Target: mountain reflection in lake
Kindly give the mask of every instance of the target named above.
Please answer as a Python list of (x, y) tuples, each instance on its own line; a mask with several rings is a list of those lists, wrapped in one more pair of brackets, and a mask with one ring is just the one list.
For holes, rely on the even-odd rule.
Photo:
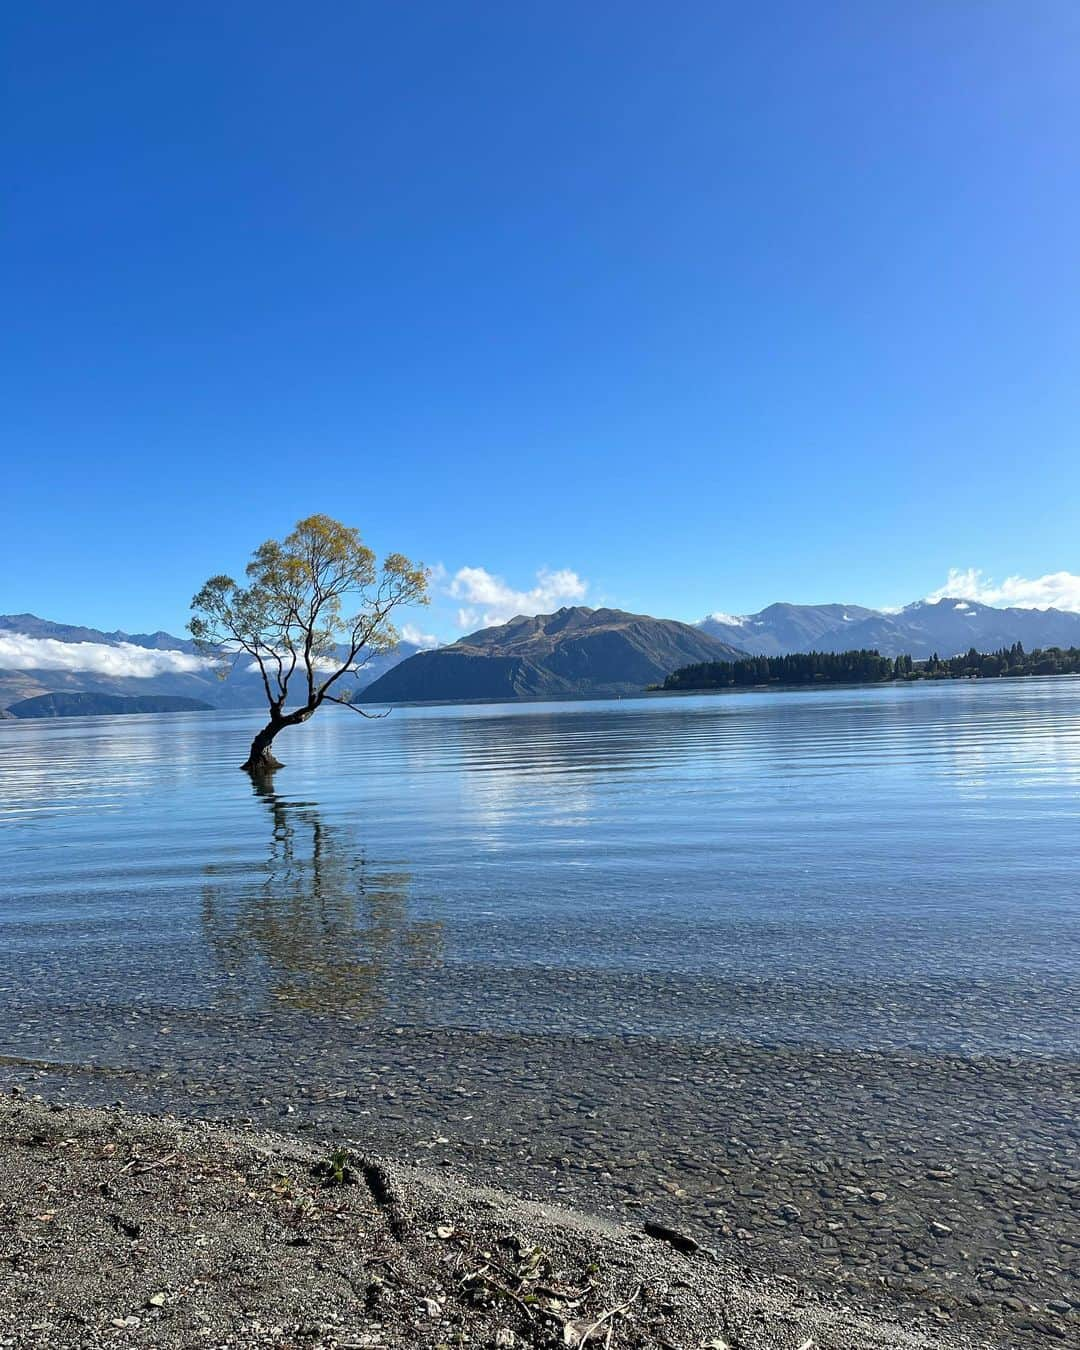
[(254, 790), (266, 805), (269, 833), (266, 860), (253, 867), (250, 862), (208, 864), (202, 898), (202, 923), (209, 949), (230, 980), (223, 986), (240, 1002), (270, 1000), (299, 1009), (357, 1017), (371, 1016), (385, 1005), (387, 985), (400, 971), (438, 963), (441, 952), (441, 925), (438, 921), (414, 922), (408, 917), (408, 871), (371, 870), (345, 828), (326, 824), (313, 803), (291, 800), (258, 782)]

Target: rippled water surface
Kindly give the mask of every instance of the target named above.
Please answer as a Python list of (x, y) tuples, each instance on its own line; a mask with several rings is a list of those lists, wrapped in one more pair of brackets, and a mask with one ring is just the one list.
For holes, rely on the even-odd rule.
[(280, 740), (287, 767), (261, 792), (238, 769), (257, 718), (234, 714), (0, 723), (0, 1079), (78, 1101), (122, 1103), (292, 1127), (629, 1217), (643, 1210), (694, 1232), (727, 1253), (877, 1300), (887, 1287), (933, 1318), (973, 1323), (977, 1345), (1080, 1344), (1080, 679), (1035, 680), (526, 706), (412, 709), (368, 723), (336, 709)]
[[(1076, 1053), (1080, 1000), (1080, 680), (1065, 679), (582, 703), (411, 709), (368, 723), (337, 709), (281, 737), (285, 768), (262, 794), (237, 769), (257, 716), (229, 713), (0, 723), (0, 998), (10, 1009), (4, 1050), (47, 1057), (121, 1058), (109, 1020), (128, 1009), (315, 1013), (396, 1026), (546, 1032), (657, 1034), (811, 1045)], [(42, 1006), (82, 1011), (60, 1033), (32, 1015)]]

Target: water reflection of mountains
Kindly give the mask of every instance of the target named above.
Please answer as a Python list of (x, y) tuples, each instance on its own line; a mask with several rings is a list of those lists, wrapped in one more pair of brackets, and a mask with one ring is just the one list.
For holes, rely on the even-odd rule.
[(732, 729), (719, 719), (673, 713), (670, 706), (653, 712), (637, 704), (632, 717), (625, 716), (625, 704), (586, 709), (569, 714), (564, 705), (554, 704), (550, 713), (530, 706), (527, 714), (491, 712), (478, 708), (441, 715), (412, 716), (394, 728), (398, 742), (393, 749), (404, 753), (412, 767), (463, 769), (479, 773), (523, 774), (555, 772), (584, 773), (639, 770), (678, 757), (705, 753), (724, 744)]
[(325, 824), (314, 803), (287, 800), (262, 783), (254, 788), (267, 807), (271, 830), (264, 862), (207, 866), (202, 899), (202, 926), (213, 957), (229, 978), (225, 984), (236, 1001), (248, 1004), (276, 1003), (307, 1011), (361, 1018), (375, 1015), (385, 1006), (396, 972), (439, 963), (442, 947), (441, 924), (409, 919), (409, 872), (373, 871), (344, 828)]
[[(435, 768), (512, 775), (633, 773), (676, 764), (721, 769), (726, 762), (751, 762), (760, 768), (789, 768), (794, 759), (818, 765), (832, 756), (863, 753), (869, 740), (895, 752), (898, 742), (904, 759), (926, 759), (937, 753), (962, 756), (966, 743), (957, 739), (957, 719), (960, 715), (976, 741), (1002, 715), (993, 698), (959, 708), (957, 699), (936, 698), (933, 689), (918, 700), (884, 687), (869, 698), (866, 690), (813, 690), (777, 695), (759, 692), (697, 696), (674, 708), (670, 699), (628, 701), (573, 708), (553, 702), (550, 713), (531, 705), (525, 714), (475, 707), (444, 714), (433, 709), (402, 719), (388, 731), (386, 751), (404, 755), (412, 770)], [(1011, 717), (1038, 735), (1045, 732), (1038, 703), (1027, 700)]]

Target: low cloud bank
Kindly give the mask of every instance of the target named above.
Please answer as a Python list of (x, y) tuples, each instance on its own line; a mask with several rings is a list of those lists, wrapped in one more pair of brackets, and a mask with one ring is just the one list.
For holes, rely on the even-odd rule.
[(1080, 613), (1080, 575), (1064, 571), (1047, 574), (1037, 578), (1008, 577), (999, 584), (978, 568), (959, 569), (950, 569), (947, 582), (925, 598), (932, 602), (945, 598), (972, 600), (992, 606), (1042, 609), (1053, 608)]
[(154, 650), (127, 643), (113, 645), (88, 642), (65, 642), (51, 638), (38, 638), (16, 633), (0, 633), (0, 668), (11, 670), (53, 670), (118, 677), (149, 678), (166, 674), (203, 673), (210, 663), (200, 656), (173, 650)]

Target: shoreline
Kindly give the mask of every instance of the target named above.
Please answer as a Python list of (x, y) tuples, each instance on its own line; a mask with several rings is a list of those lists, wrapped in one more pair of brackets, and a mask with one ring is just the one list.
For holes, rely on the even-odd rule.
[[(523, 729), (508, 714), (492, 726), (414, 721), (380, 747), (327, 723), (289, 771), (288, 793), (263, 798), (240, 783), (219, 726), (191, 717), (176, 771), (162, 776), (155, 731), (120, 738), (60, 731), (12, 760), (16, 828), (6, 850), (13, 893), (3, 971), (5, 1029), (0, 1078), (64, 1102), (206, 1119), (346, 1146), (635, 1227), (659, 1220), (767, 1280), (789, 1275), (818, 1295), (971, 1337), (984, 1347), (1080, 1344), (1080, 1029), (1073, 893), (1080, 857), (1074, 785), (1078, 686), (1052, 680), (1036, 690), (916, 695), (785, 695), (769, 715), (725, 725), (698, 702), (668, 737), (665, 716), (545, 718)], [(343, 756), (331, 785), (323, 768), (332, 749)]]
[[(1080, 1191), (1068, 1121), (1078, 1066), (1054, 1061), (979, 1060), (843, 1051), (809, 1053), (757, 1046), (664, 1046), (664, 1074), (656, 1075), (656, 1045), (587, 1040), (367, 1031), (333, 1046), (299, 1048), (288, 1065), (264, 1058), (236, 1027), (245, 1051), (234, 1069), (187, 1060), (174, 1066), (66, 1065), (8, 1057), (0, 1062), (0, 1081), (60, 1102), (192, 1119), (376, 1151), (404, 1165), (458, 1176), (622, 1222), (658, 1219), (765, 1276), (785, 1275), (860, 1307), (880, 1296), (905, 1315), (967, 1330), (981, 1346), (1065, 1345), (1080, 1326), (1080, 1253), (1075, 1223)], [(264, 1026), (268, 1049), (279, 1039)]]
[[(993, 676), (926, 676), (914, 678), (853, 682), (812, 682), (796, 683), (766, 682), (749, 685), (708, 686), (697, 688), (671, 689), (655, 686), (621, 692), (558, 694), (510, 698), (492, 698), (372, 701), (370, 706), (393, 708), (515, 707), (535, 705), (626, 701), (694, 697), (705, 695), (791, 693), (810, 691), (848, 691), (862, 689), (984, 684), (993, 685), (1028, 681), (1080, 679), (1080, 672), (1046, 672), (1039, 673)], [(216, 709), (213, 711), (251, 711), (238, 709)], [(365, 703), (361, 696), (356, 702)]]
[[(915, 678), (854, 682), (814, 682), (794, 683), (768, 682), (749, 685), (710, 686), (674, 689), (652, 686), (608, 692), (555, 694), (536, 696), (383, 701), (369, 703), (373, 708), (404, 709), (519, 707), (683, 698), (714, 695), (764, 694), (859, 690), (863, 689), (986, 684), (993, 685), (1032, 681), (1080, 679), (1080, 671), (988, 676), (928, 676)], [(184, 716), (195, 710), (20, 716), (0, 707), (0, 720), (14, 724), (94, 721), (118, 717), (163, 717)], [(200, 711), (221, 714), (264, 715), (264, 705), (253, 704), (244, 706), (208, 705)], [(365, 700), (360, 696), (354, 702), (364, 704)], [(333, 708), (324, 710), (333, 715)]]
[(788, 1278), (754, 1272), (717, 1248), (680, 1249), (677, 1239), (463, 1181), (451, 1173), (389, 1162), (354, 1146), (345, 1158), (337, 1144), (122, 1110), (63, 1106), (20, 1093), (0, 1099), (0, 1252), (13, 1274), (0, 1293), (0, 1344), (25, 1350), (133, 1346), (241, 1346), (315, 1350), (464, 1344), (499, 1347), (677, 1347), (683, 1350), (977, 1350), (990, 1344), (892, 1303), (887, 1294), (860, 1304)]

